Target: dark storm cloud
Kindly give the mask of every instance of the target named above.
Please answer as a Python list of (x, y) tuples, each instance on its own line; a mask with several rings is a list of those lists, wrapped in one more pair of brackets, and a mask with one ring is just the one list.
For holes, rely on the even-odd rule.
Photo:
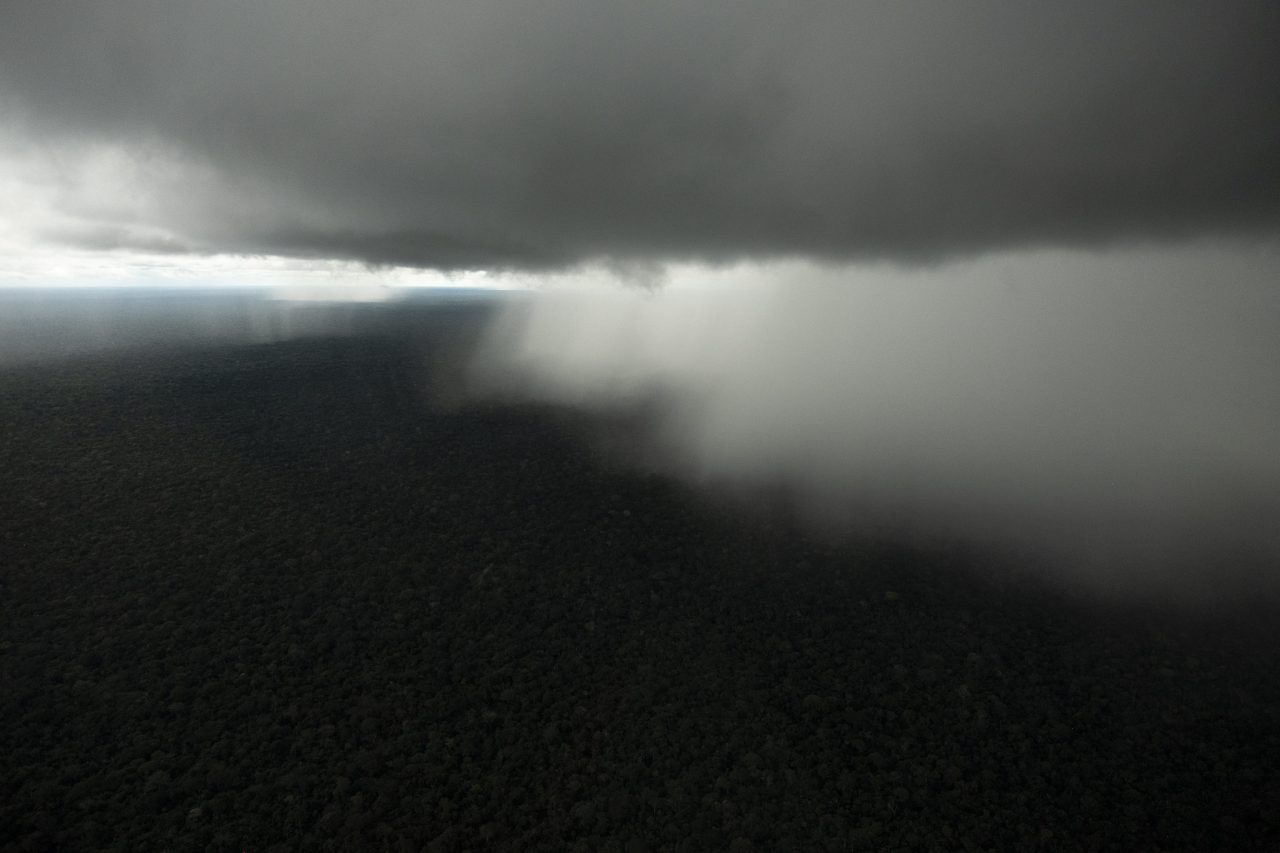
[(549, 2), (438, 4), (407, 2), (68, 2), (15, 2), (0, 10), (0, 94), (9, 98), (9, 123), (40, 142), (159, 146), (218, 178), (192, 193), (167, 193), (158, 223), (189, 243), (217, 249), (360, 257), (370, 261), (442, 266), (552, 267), (592, 257), (628, 262), (790, 255), (917, 258), (1028, 244), (1124, 241), (1273, 226), (1280, 206), (1280, 9), (1273, 3), (672, 3)]

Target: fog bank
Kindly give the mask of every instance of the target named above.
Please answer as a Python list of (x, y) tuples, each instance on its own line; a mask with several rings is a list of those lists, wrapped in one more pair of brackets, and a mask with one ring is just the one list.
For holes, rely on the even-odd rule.
[(1218, 598), (1280, 591), (1280, 288), (1280, 255), (1273, 246), (1216, 245), (1092, 254), (1052, 251), (1024, 252), (912, 271), (892, 266), (824, 268), (800, 263), (672, 272), (670, 286), (657, 292), (615, 287), (555, 289), (508, 306), (494, 320), (472, 368), (472, 389), (476, 394), (526, 396), (605, 411), (652, 405), (658, 413), (638, 450), (701, 484), (792, 493), (811, 523), (844, 534), (888, 524), (923, 537), (950, 536), (1017, 546), (1051, 581), (1107, 594)]

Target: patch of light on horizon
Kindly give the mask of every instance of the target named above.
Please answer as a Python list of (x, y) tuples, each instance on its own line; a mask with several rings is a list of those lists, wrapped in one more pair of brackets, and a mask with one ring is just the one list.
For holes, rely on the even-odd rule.
[[(156, 143), (132, 149), (104, 142), (30, 145), (0, 125), (0, 288), (140, 288), (245, 289), (289, 301), (384, 301), (415, 289), (529, 290), (542, 293), (611, 292), (642, 301), (660, 293), (735, 288), (776, 277), (788, 264), (750, 263), (713, 266), (691, 262), (667, 263), (598, 259), (561, 271), (466, 270), (449, 272), (401, 266), (374, 266), (357, 261), (205, 252), (182, 235), (181, 224), (167, 221), (165, 198), (203, 194), (217, 179), (206, 167), (183, 159)], [(122, 241), (119, 247), (89, 247), (83, 241), (96, 238)]]
[[(208, 179), (189, 164), (170, 162), (161, 151), (148, 151), (144, 157), (107, 144), (66, 147), (24, 145), (0, 128), (0, 288), (141, 288), (244, 289), (261, 291), (270, 297), (291, 300), (348, 301), (383, 301), (403, 290), (429, 288), (515, 289), (527, 286), (518, 276), (480, 271), (447, 272), (399, 266), (373, 266), (357, 261), (181, 251), (189, 247), (180, 235), (160, 225), (162, 208), (153, 196)], [(75, 245), (78, 236), (106, 230), (138, 243), (152, 243), (164, 250), (147, 251), (136, 248), (92, 248)]]

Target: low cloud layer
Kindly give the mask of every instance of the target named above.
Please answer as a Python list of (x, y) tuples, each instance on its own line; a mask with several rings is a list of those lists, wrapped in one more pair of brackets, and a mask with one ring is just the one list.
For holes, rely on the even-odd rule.
[(697, 482), (753, 491), (783, 488), (813, 523), (838, 533), (863, 533), (884, 525), (925, 537), (942, 536), (1027, 549), (1025, 565), (1066, 586), (1114, 595), (1229, 599), (1244, 595), (1280, 595), (1280, 394), (1277, 382), (1280, 256), (1273, 247), (1203, 246), (1176, 251), (1016, 253), (910, 273), (885, 265), (839, 270), (793, 264), (683, 273), (676, 280), (701, 279), (699, 288), (672, 287), (658, 294), (602, 289), (515, 301), (492, 327), (472, 376), (476, 392), (521, 395), (613, 413), (656, 405), (641, 440), (652, 459)]
[(42, 236), (64, 243), (210, 252), (263, 252), (448, 268), (556, 269), (590, 259), (634, 264), (778, 257), (927, 260), (1014, 247), (1109, 244), (1273, 228), (1280, 206), (1280, 9), (1272, 3), (1199, 2), (1034, 4), (665, 2), (621, 3), (579, 0), (468, 3), (144, 0), (101, 2), (6, 2), (0, 14), (0, 130), (55, 166), (104, 147), (128, 157), (146, 205), (125, 223), (84, 195), (64, 193), (60, 214), (78, 224)]

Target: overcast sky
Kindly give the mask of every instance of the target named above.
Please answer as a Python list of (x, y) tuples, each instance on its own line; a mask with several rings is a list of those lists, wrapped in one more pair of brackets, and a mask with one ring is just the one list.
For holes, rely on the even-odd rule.
[(641, 270), (672, 261), (725, 261), (779, 257), (932, 261), (991, 250), (1183, 240), (1204, 235), (1272, 233), (1280, 207), (1280, 7), (1270, 2), (844, 3), (539, 0), (453, 3), (322, 0), (77, 0), (11, 0), (0, 7), (0, 177), (5, 248), (72, 247), (109, 256), (250, 253), (445, 269), (555, 269), (594, 259)]

